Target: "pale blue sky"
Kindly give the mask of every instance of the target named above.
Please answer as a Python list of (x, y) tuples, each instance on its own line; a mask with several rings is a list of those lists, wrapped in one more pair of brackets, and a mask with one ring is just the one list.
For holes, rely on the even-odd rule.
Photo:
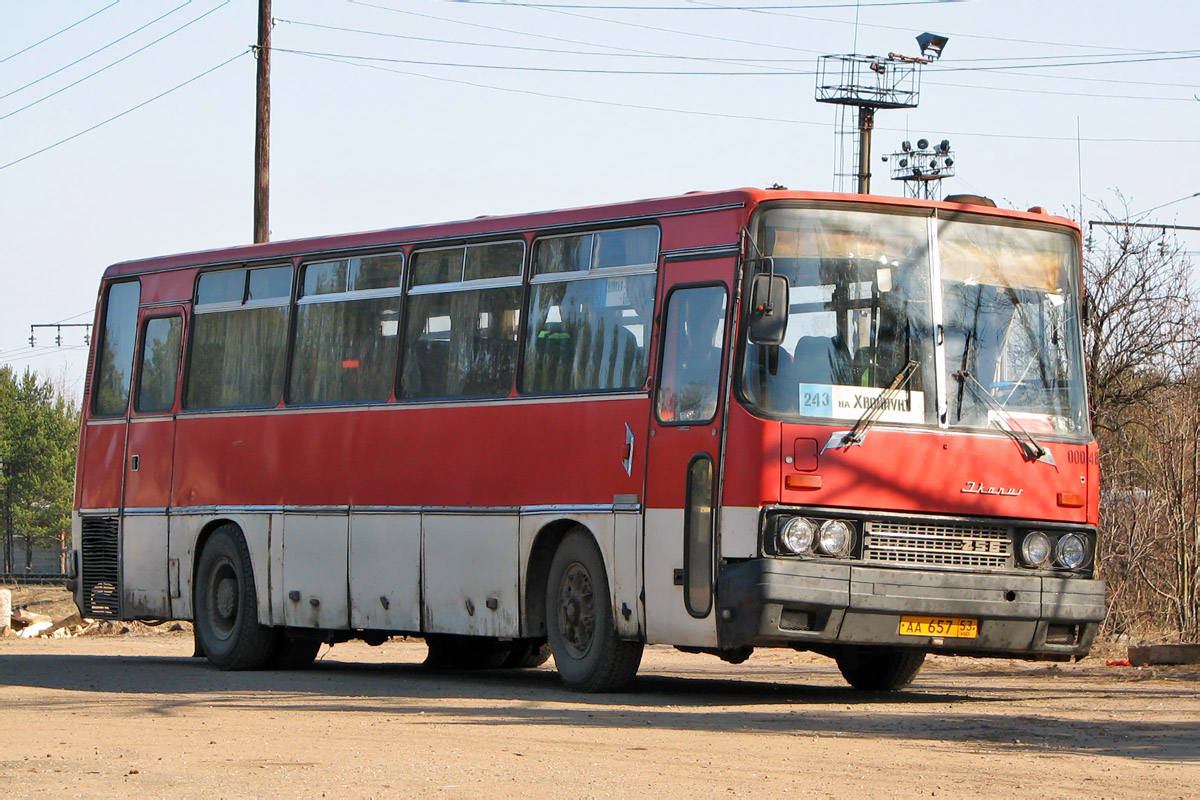
[[(1200, 5), (1194, 1), (1024, 0), (892, 4), (789, 0), (551, 0), (546, 3), (447, 2), (443, 0), (274, 0), (271, 222), (273, 240), (778, 182), (797, 189), (833, 189), (835, 108), (813, 102), (815, 58), (821, 53), (917, 54), (916, 35), (929, 30), (950, 36), (943, 59), (924, 70), (920, 107), (877, 114), (873, 191), (902, 195), (877, 158), (907, 138), (951, 139), (960, 177), (946, 181), (945, 193), (974, 192), (1020, 208), (1036, 204), (1073, 217), (1082, 192), (1085, 218), (1121, 191), (1136, 212), (1200, 192), (1200, 34)], [(71, 2), (0, 0), (0, 291), (0, 363), (33, 367), (80, 391), (85, 363), (83, 349), (52, 348), (53, 332), (40, 332), (37, 350), (28, 346), (29, 324), (90, 320), (100, 274), (115, 261), (242, 243), (251, 240), (254, 80), (257, 0), (78, 0)], [(1151, 214), (1155, 221), (1200, 225), (1200, 197)], [(79, 333), (66, 332), (65, 344), (79, 345)], [(125, 111), (122, 117), (56, 145)]]

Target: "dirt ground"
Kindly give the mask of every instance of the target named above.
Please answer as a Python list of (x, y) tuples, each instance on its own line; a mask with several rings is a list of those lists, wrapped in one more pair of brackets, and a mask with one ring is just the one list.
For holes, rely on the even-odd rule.
[(631, 693), (580, 696), (561, 689), (551, 664), (531, 671), (429, 672), (420, 665), (426, 650), (421, 642), (393, 641), (375, 649), (355, 642), (324, 649), (313, 669), (300, 672), (223, 673), (191, 655), (190, 633), (135, 629), (128, 634), (57, 639), (0, 639), (0, 797), (134, 796), (186, 797), (605, 797), (676, 796), (1055, 797), (1200, 796), (1200, 668), (1108, 668), (1100, 658), (1058, 665), (932, 657), (909, 691), (884, 695), (847, 689), (832, 662), (815, 655), (760, 650), (740, 667), (662, 647), (649, 647)]

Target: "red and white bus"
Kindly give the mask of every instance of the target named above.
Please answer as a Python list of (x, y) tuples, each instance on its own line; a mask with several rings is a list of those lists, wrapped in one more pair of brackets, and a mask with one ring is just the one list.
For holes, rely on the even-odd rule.
[(222, 669), (302, 667), (325, 642), (416, 634), (428, 640), (431, 663), (455, 667), (522, 667), (553, 659), (567, 686), (586, 691), (620, 690), (635, 676), (645, 643), (658, 643), (741, 662), (755, 646), (788, 647), (829, 655), (857, 688), (899, 688), (913, 679), (927, 652), (1060, 660), (1087, 654), (1104, 613), (1104, 583), (1094, 577), (1098, 494), (1097, 448), (1089, 429), (1081, 338), (1081, 252), (1078, 226), (1040, 211), (1005, 211), (977, 198), (946, 202), (746, 189), (250, 246), (116, 264), (102, 278), (85, 396), (70, 572), (80, 611), (93, 618), (194, 620), (199, 648)]

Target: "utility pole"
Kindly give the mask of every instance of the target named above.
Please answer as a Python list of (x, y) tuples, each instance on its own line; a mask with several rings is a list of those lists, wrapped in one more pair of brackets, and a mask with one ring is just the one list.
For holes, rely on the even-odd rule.
[(272, 18), (271, 13), (271, 0), (259, 0), (258, 37), (255, 52), (257, 60), (254, 210), (254, 243), (263, 243), (269, 241), (269, 157), (270, 135), (270, 63)]

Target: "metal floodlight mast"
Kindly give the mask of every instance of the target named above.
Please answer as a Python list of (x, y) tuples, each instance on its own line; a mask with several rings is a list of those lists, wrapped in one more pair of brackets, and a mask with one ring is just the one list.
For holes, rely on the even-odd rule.
[(874, 126), (874, 117), (876, 109), (914, 108), (919, 104), (920, 84), (920, 67), (939, 56), (947, 41), (947, 37), (927, 33), (917, 37), (923, 53), (930, 52), (931, 56), (913, 57), (890, 53), (887, 57), (855, 54), (821, 56), (818, 60), (815, 99), (819, 102), (858, 107), (858, 153), (856, 174), (858, 194), (870, 193), (870, 167), (871, 137)]
[(902, 141), (899, 151), (882, 157), (882, 161), (890, 163), (892, 179), (904, 182), (906, 196), (934, 200), (939, 199), (942, 179), (955, 176), (956, 157), (947, 138), (931, 146), (927, 139), (919, 139), (915, 148), (910, 141)]

